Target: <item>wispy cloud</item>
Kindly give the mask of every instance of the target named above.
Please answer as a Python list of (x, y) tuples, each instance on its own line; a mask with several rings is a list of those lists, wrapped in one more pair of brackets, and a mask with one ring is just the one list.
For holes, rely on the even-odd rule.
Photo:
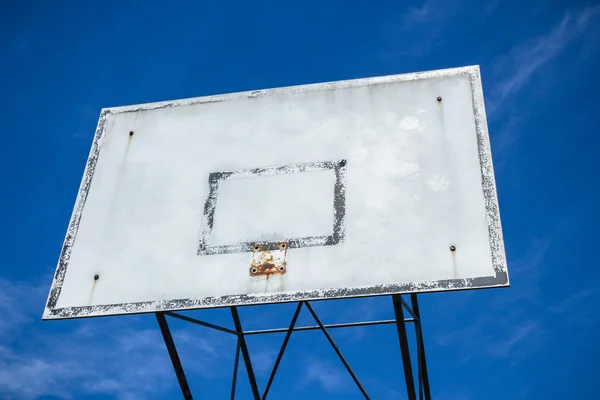
[[(552, 236), (542, 238), (533, 238), (521, 254), (511, 258), (508, 262), (512, 285), (505, 296), (499, 296), (485, 306), (486, 311), (470, 321), (469, 325), (437, 331), (433, 335), (434, 343), (441, 347), (452, 347), (460, 349), (460, 363), (466, 363), (483, 358), (508, 360), (509, 364), (517, 364), (536, 353), (548, 342), (548, 330), (544, 322), (543, 315), (532, 313), (530, 309), (540, 307), (540, 283), (543, 270), (542, 266), (546, 260), (552, 244)], [(465, 293), (452, 304), (453, 308), (469, 309), (474, 297), (482, 294)]]
[(525, 358), (535, 353), (546, 341), (546, 332), (540, 322), (534, 319), (518, 320), (507, 324), (504, 318), (481, 317), (466, 327), (452, 330), (434, 336), (434, 341), (440, 347), (453, 346), (460, 348), (462, 354), (460, 362), (465, 364), (475, 358), (510, 359), (511, 363), (516, 364)]
[(498, 7), (502, 1), (503, 0), (490, 0), (492, 1), (488, 1), (485, 7), (484, 12), (485, 15), (489, 15), (493, 13)]
[(587, 289), (575, 293), (570, 296), (564, 298), (560, 301), (553, 305), (548, 308), (552, 312), (560, 315), (568, 312), (580, 305), (594, 295), (595, 293), (594, 291)]
[(407, 9), (399, 13), (391, 13), (387, 19), (382, 25), (386, 39), (389, 45), (388, 50), (381, 54), (382, 58), (390, 61), (408, 56), (417, 57), (428, 53), (445, 42), (444, 35), (451, 22), (453, 17), (458, 11), (462, 5), (456, 2), (447, 2), (440, 0), (427, 0), (418, 5)]
[[(313, 306), (317, 314), (324, 324), (339, 323), (346, 323), (384, 319), (390, 319), (394, 318), (391, 305), (391, 300), (386, 297), (374, 297), (370, 298), (362, 298), (338, 300), (334, 302), (314, 302)], [(351, 327), (340, 329), (333, 329), (335, 337), (342, 337), (349, 340), (356, 341), (361, 340), (366, 336), (369, 329), (374, 329), (370, 326), (363, 326), (361, 327)], [(316, 325), (316, 322), (310, 317), (309, 325)]]
[[(95, 394), (102, 394), (125, 399), (147, 398), (151, 395), (157, 395), (175, 386), (176, 382), (160, 331), (154, 324), (147, 326), (144, 317), (136, 317), (67, 321), (40, 322), (40, 316), (46, 294), (46, 287), (2, 279), (0, 283), (2, 323), (0, 335), (4, 347), (0, 347), (0, 398), (32, 399), (47, 395), (57, 396), (61, 398), (80, 398)], [(199, 327), (190, 327), (189, 331), (172, 324), (171, 329), (183, 362), (189, 372), (210, 379), (230, 375), (234, 351), (224, 351), (225, 345), (235, 349), (234, 338), (231, 344), (216, 332), (204, 330), (199, 335)]]
[[(559, 318), (567, 324), (575, 329), (584, 328), (597, 325), (600, 320), (600, 290), (594, 288), (580, 289), (575, 287), (571, 289), (572, 293), (563, 293), (564, 297), (550, 304), (547, 310), (552, 314), (554, 318)], [(580, 329), (581, 332), (580, 337), (588, 336), (595, 337), (596, 333), (591, 332), (587, 329)]]
[(22, 282), (16, 282), (0, 278), (0, 315), (3, 315), (0, 319), (0, 338), (6, 337), (20, 327), (35, 320), (34, 314), (43, 308), (44, 297), (47, 293), (47, 286), (40, 284), (34, 284)]
[[(539, 322), (532, 320), (526, 320), (519, 324), (515, 324), (513, 328), (508, 333), (503, 340), (493, 343), (489, 348), (489, 354), (497, 358), (519, 358), (518, 355), (522, 356), (532, 352), (537, 346), (531, 344), (539, 343), (541, 334), (543, 330)], [(525, 344), (520, 348), (518, 347), (522, 344)]]
[(600, 5), (577, 10), (570, 10), (565, 13), (561, 21), (544, 34), (527, 40), (514, 47), (497, 61), (495, 66), (497, 78), (488, 100), (488, 111), (493, 117), (506, 98), (521, 91), (534, 74), (551, 60), (558, 56), (570, 43), (579, 38), (592, 26), (597, 23), (600, 16)]
[[(495, 61), (491, 76), (491, 84), (486, 87), (486, 109), (488, 117), (491, 121), (496, 123), (492, 138), (499, 169), (503, 167), (509, 150), (518, 140), (520, 135), (519, 126), (528, 116), (526, 107), (515, 107), (509, 99), (514, 99), (517, 94), (521, 93), (535, 76), (576, 41), (587, 41), (579, 46), (580, 56), (572, 55), (571, 68), (575, 68), (585, 60), (593, 48), (598, 48), (600, 44), (597, 40), (593, 41), (586, 37), (600, 35), (600, 5), (582, 9), (566, 11), (561, 20), (541, 35), (529, 38), (515, 46)], [(529, 96), (530, 100), (536, 96)]]
[(344, 372), (338, 367), (318, 359), (311, 358), (306, 360), (304, 375), (304, 385), (316, 384), (321, 387), (322, 390), (328, 393), (343, 392), (346, 388), (344, 382), (347, 378)]
[(431, 19), (436, 17), (436, 11), (437, 7), (436, 0), (427, 0), (419, 6), (410, 8), (403, 17), (403, 28), (408, 29), (413, 28)]
[(271, 348), (269, 349), (264, 349), (252, 352), (251, 357), (252, 364), (255, 371), (258, 376), (264, 377), (269, 376), (271, 372), (274, 365), (277, 354), (279, 349)]

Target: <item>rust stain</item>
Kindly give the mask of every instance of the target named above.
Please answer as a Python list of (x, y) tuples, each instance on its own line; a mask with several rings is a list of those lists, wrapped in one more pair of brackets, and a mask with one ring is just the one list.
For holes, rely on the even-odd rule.
[(277, 274), (282, 275), (286, 273), (287, 269), (287, 256), (288, 242), (282, 242), (278, 244), (276, 249), (272, 250), (263, 250), (263, 245), (257, 244), (253, 247), (252, 258), (250, 269), (250, 277), (257, 277), (266, 276), (268, 280), (273, 275)]
[(96, 284), (98, 279), (98, 275), (95, 275), (94, 278), (93, 285), (90, 294), (89, 303), (91, 306), (94, 296), (94, 295)]
[(127, 156), (132, 139), (134, 135), (134, 131), (129, 131), (128, 140), (126, 149), (125, 154), (125, 156)]
[(456, 248), (453, 244), (450, 248), (453, 266), (453, 273), (454, 278), (457, 278), (458, 273), (457, 275), (456, 255)]

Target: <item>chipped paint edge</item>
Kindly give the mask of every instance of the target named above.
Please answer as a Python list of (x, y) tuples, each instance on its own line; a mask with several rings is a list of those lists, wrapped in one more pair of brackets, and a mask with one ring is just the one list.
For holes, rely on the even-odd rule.
[[(405, 293), (436, 292), (510, 286), (509, 282), (492, 159), (479, 66), (462, 67), (414, 73), (285, 87), (146, 104), (108, 108), (102, 110), (62, 249), (42, 319), (62, 319), (197, 309), (315, 300), (374, 296)], [(115, 114), (235, 100), (280, 94), (292, 94), (353, 87), (457, 76), (469, 75), (477, 138), (491, 254), (495, 276), (420, 282), (401, 284), (375, 285), (352, 288), (311, 290), (280, 293), (269, 293), (141, 302), (103, 305), (56, 308), (65, 277), (68, 264), (100, 151), (109, 115)]]

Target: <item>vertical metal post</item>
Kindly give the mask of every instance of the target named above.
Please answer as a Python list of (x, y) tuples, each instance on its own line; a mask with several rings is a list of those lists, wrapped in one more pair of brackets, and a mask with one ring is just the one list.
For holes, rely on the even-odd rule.
[(235, 399), (235, 393), (237, 381), (237, 376), (239, 363), (240, 347), (240, 341), (239, 336), (237, 342), (236, 346), (236, 350), (232, 380), (232, 384), (231, 393), (230, 399), (233, 400)]
[(183, 396), (185, 400), (192, 400), (193, 398), (180, 360), (171, 334), (165, 317), (163, 313), (155, 313), (165, 343), (173, 366), (182, 391)]
[(236, 306), (230, 307), (232, 315), (235, 328), (239, 335), (238, 338), (243, 359), (245, 364), (251, 387), (253, 394), (253, 398), (256, 400), (260, 400), (260, 395), (256, 380), (252, 366), (248, 350), (243, 332), (242, 326), (240, 321), (238, 312)]
[(409, 400), (416, 400), (416, 394), (411, 362), (406, 329), (401, 295), (397, 294), (392, 295), (394, 311), (396, 319), (396, 323), (400, 345), (401, 352), (408, 397)]
[(424, 394), (426, 400), (431, 400), (430, 385), (428, 374), (428, 369), (427, 369), (425, 353), (420, 314), (417, 296), (416, 294), (411, 294), (411, 307), (417, 319), (415, 322), (415, 326), (417, 330), (418, 340), (419, 344), (418, 351), (422, 362), (423, 380)]

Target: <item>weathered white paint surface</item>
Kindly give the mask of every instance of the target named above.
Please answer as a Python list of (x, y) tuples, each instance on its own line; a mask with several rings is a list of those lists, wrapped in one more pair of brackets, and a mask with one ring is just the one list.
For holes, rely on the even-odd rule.
[[(143, 106), (108, 109), (96, 142), (97, 159), (87, 195), (79, 193), (80, 219), (77, 226), (77, 206), (70, 231), (76, 233), (56, 277), (45, 318), (138, 312), (169, 308), (156, 303), (164, 300), (196, 299), (196, 306), (228, 305), (223, 296), (251, 295), (239, 303), (293, 300), (295, 295), (308, 291), (315, 293), (347, 288), (367, 288), (360, 293), (369, 294), (369, 288), (389, 285), (422, 291), (472, 287), (508, 286), (478, 69), (477, 67), (273, 90)], [(338, 245), (289, 249), (286, 274), (264, 278), (249, 277), (251, 252), (197, 256), (210, 172), (347, 159), (345, 239)], [(290, 237), (332, 234), (334, 173), (326, 170), (284, 175), (242, 177), (220, 182), (211, 244), (230, 244), (240, 241), (277, 240)], [(490, 284), (471, 283), (471, 278), (491, 277)], [(85, 311), (52, 313), (52, 310), (85, 307)]]

